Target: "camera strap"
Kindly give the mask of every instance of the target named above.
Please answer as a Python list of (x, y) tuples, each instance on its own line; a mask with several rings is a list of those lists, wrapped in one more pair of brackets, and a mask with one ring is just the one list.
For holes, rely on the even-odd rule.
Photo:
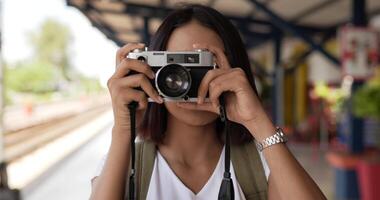
[(135, 156), (135, 148), (136, 128), (136, 109), (138, 105), (138, 103), (134, 101), (133, 101), (127, 105), (130, 113), (130, 117), (131, 135), (131, 160), (131, 173), (129, 179), (129, 192), (128, 199), (130, 200), (134, 200), (136, 199), (135, 186), (135, 175), (136, 171)]
[(220, 108), (219, 106), (220, 112), (220, 117), (222, 122), (224, 122), (225, 148), (225, 166), (223, 178), (220, 188), (218, 196), (218, 200), (234, 200), (234, 193), (233, 182), (231, 178), (230, 167), (230, 136), (229, 127), (230, 123), (227, 117), (226, 110), (226, 108), (224, 98), (224, 94), (222, 94), (219, 99), (220, 103)]

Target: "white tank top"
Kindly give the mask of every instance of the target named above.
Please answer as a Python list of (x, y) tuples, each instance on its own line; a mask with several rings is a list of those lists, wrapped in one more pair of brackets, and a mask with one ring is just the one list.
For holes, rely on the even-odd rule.
[[(210, 178), (200, 191), (196, 194), (195, 194), (181, 182), (181, 180), (177, 177), (161, 154), (157, 150), (157, 155), (154, 162), (152, 176), (149, 185), (147, 196), (147, 200), (202, 200), (217, 199), (220, 186), (223, 178), (224, 168), (224, 147), (223, 149), (216, 167)], [(233, 181), (234, 188), (235, 200), (245, 200), (245, 198), (241, 188), (236, 178), (232, 162), (230, 162), (231, 177)], [(260, 157), (262, 162), (267, 180), (270, 172), (266, 162), (261, 152), (259, 152)], [(105, 155), (97, 169), (94, 177), (99, 176), (106, 160), (106, 156)]]
[[(177, 177), (161, 154), (157, 150), (157, 155), (156, 157), (147, 195), (147, 200), (203, 200), (218, 199), (218, 195), (220, 186), (223, 178), (224, 168), (224, 147), (223, 149), (216, 167), (209, 179), (200, 191), (196, 195), (188, 188), (183, 184), (181, 180)], [(234, 188), (235, 200), (245, 200), (244, 194), (236, 178), (232, 162), (230, 162), (231, 168), (231, 176), (233, 183)]]

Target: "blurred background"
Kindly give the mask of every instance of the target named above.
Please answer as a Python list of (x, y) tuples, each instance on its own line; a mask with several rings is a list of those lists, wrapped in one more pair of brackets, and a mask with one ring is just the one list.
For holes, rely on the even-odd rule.
[(213, 7), (221, 12), (233, 22), (240, 32), (250, 56), (252, 68), (263, 103), (275, 123), (283, 128), (290, 138), (288, 145), (299, 161), (314, 179), (329, 199), (380, 199), (380, 163), (380, 79), (379, 60), (380, 0), (191, 0), (187, 1), (161, 0), (0, 0), (1, 65), (0, 88), (1, 93), (0, 176), (0, 199), (10, 199), (11, 193), (4, 190), (9, 187), (23, 199), (34, 200), (57, 199), (88, 199), (91, 191), (91, 181), (108, 149), (113, 121), (111, 105), (106, 83), (114, 71), (115, 53), (120, 46), (130, 42), (143, 42), (147, 44), (164, 17), (177, 6), (186, 3), (199, 3)]

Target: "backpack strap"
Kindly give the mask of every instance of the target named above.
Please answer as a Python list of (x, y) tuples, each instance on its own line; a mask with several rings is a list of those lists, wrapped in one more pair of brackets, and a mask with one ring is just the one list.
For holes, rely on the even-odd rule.
[(247, 200), (267, 200), (267, 181), (261, 160), (261, 159), (255, 145), (254, 141), (240, 145), (231, 145), (231, 159), (237, 179)]
[(136, 153), (137, 153), (136, 157), (137, 159), (136, 166), (137, 172), (136, 181), (137, 185), (136, 190), (136, 195), (138, 200), (144, 200), (146, 199), (149, 186), (153, 170), (156, 152), (156, 147), (154, 143), (149, 141), (144, 141), (137, 143), (138, 145)]
[[(156, 153), (156, 147), (154, 143), (149, 141), (139, 141), (135, 143), (136, 152), (135, 150), (136, 156), (136, 189), (136, 199), (138, 200), (142, 200), (146, 199), (149, 185), (151, 177), (153, 171), (153, 167)], [(125, 195), (123, 199), (128, 200), (129, 178), (130, 173), (131, 169), (131, 166), (129, 166), (127, 175), (126, 180)]]

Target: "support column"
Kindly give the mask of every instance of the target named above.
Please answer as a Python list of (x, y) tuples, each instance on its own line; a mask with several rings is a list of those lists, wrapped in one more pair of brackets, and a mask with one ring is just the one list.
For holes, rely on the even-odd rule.
[(4, 88), (3, 79), (4, 81), (3, 74), (4, 69), (3, 71), (2, 50), (2, 14), (3, 10), (2, 5), (2, 1), (0, 0), (0, 166), (4, 161), (4, 150), (3, 139), (4, 135), (3, 124), (3, 113), (4, 111), (3, 106), (4, 96), (3, 94)]
[[(348, 143), (349, 147), (351, 153), (357, 154), (358, 153), (362, 153), (364, 149), (364, 140), (363, 123), (363, 119), (355, 117), (353, 114), (352, 109), (352, 104), (350, 104), (350, 115), (351, 119), (350, 120), (352, 125), (351, 128), (351, 132)], [(352, 0), (352, 24), (356, 27), (366, 27), (367, 25), (366, 6), (366, 0)], [(354, 80), (352, 88), (352, 93), (353, 93), (359, 88), (363, 85), (364, 81), (360, 80)], [(352, 101), (352, 99), (349, 100)]]
[[(345, 122), (341, 122), (339, 130), (339, 134), (344, 134), (345, 131), (347, 136), (347, 142), (348, 152), (342, 155), (336, 155), (337, 159), (344, 161), (345, 165), (334, 164), (335, 178), (335, 199), (360, 199), (360, 192), (359, 187), (360, 185), (356, 168), (356, 164), (347, 165), (347, 161), (358, 155), (362, 154), (364, 150), (364, 140), (363, 119), (354, 116), (353, 111), (353, 100), (351, 96), (348, 101), (348, 105), (347, 110), (345, 114)], [(367, 27), (367, 20), (365, 6), (366, 0), (351, 0), (352, 18), (352, 25), (356, 27)], [(354, 80), (353, 85), (352, 83), (351, 93), (355, 93), (355, 91), (363, 85), (364, 81), (362, 80)]]
[(284, 124), (283, 103), (284, 103), (283, 99), (283, 94), (284, 70), (282, 66), (281, 68), (281, 51), (283, 35), (281, 31), (279, 29), (275, 29), (274, 32), (274, 52), (273, 50), (274, 56), (274, 60), (273, 65), (274, 63), (273, 84), (273, 90), (272, 96), (273, 96), (272, 100), (273, 104), (272, 110), (274, 123), (278, 126), (282, 126)]
[(149, 19), (148, 17), (144, 17), (143, 20), (144, 24), (143, 25), (142, 33), (141, 31), (142, 41), (147, 45), (148, 45), (150, 41), (149, 23)]

